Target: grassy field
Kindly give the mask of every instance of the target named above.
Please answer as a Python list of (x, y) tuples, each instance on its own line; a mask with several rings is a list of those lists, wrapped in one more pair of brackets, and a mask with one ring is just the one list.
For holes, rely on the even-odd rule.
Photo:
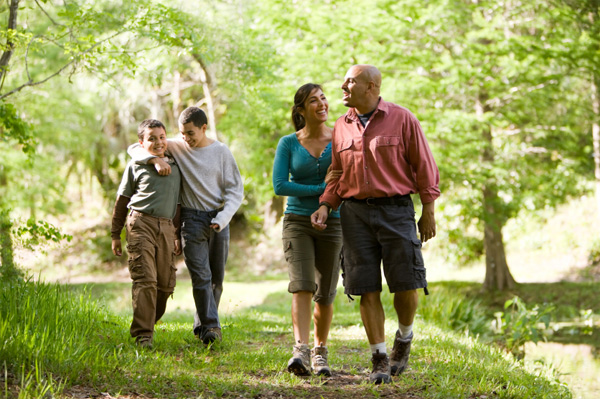
[[(512, 292), (484, 293), (480, 291), (485, 266), (480, 261), (468, 267), (447, 264), (436, 242), (425, 246), (432, 296), (422, 296), (415, 327), (416, 335), (409, 370), (386, 387), (369, 385), (369, 350), (356, 303), (338, 294), (329, 349), (334, 375), (331, 379), (299, 378), (284, 371), (291, 352), (290, 298), (280, 248), (280, 226), (256, 242), (240, 238), (232, 243), (229, 271), (221, 304), (224, 343), (207, 350), (191, 334), (193, 303), (188, 273), (182, 266), (175, 294), (157, 330), (154, 350), (139, 351), (128, 334), (131, 317), (130, 283), (124, 267), (103, 254), (90, 255), (85, 247), (95, 240), (104, 240), (106, 227), (89, 230), (95, 238), (77, 234), (78, 245), (43, 255), (36, 251), (25, 255), (39, 263), (28, 271), (45, 280), (68, 281), (66, 285), (0, 283), (0, 394), (7, 398), (79, 398), (98, 397), (113, 398), (214, 397), (237, 398), (355, 398), (370, 397), (419, 398), (563, 398), (584, 399), (600, 397), (600, 323), (599, 268), (586, 268), (587, 257), (594, 245), (600, 247), (590, 199), (580, 199), (554, 213), (547, 212), (534, 219), (527, 217), (514, 219), (506, 228), (507, 252), (512, 273), (521, 284)], [(503, 303), (518, 296), (526, 307), (512, 315), (511, 329), (499, 332), (491, 328), (493, 320), (509, 313)], [(538, 345), (530, 342), (516, 348), (526, 355), (521, 361), (507, 351), (512, 335), (528, 335), (527, 325), (540, 333)], [(385, 293), (388, 347), (395, 330), (390, 295)], [(541, 310), (551, 307), (549, 329), (538, 318)], [(112, 268), (103, 270), (107, 258), (114, 261)], [(74, 284), (81, 280), (95, 283)]]
[[(336, 300), (334, 322), (329, 347), (334, 376), (328, 380), (315, 377), (299, 378), (284, 371), (292, 343), (289, 310), (289, 298), (284, 281), (227, 284), (222, 304), (224, 342), (212, 348), (204, 348), (191, 333), (191, 302), (189, 281), (181, 280), (163, 321), (157, 327), (154, 350), (139, 350), (128, 335), (130, 316), (129, 283), (96, 284), (88, 286), (63, 286), (38, 283), (3, 285), (0, 306), (0, 358), (5, 369), (1, 378), (5, 397), (152, 397), (299, 398), (309, 397), (336, 398), (388, 397), (409, 398), (572, 398), (571, 394), (552, 369), (544, 365), (523, 363), (491, 343), (494, 338), (487, 333), (492, 305), (469, 297), (478, 285), (469, 283), (438, 283), (431, 286), (432, 295), (422, 298), (409, 371), (386, 386), (374, 386), (368, 383), (369, 353), (364, 331), (359, 322), (358, 304), (340, 294)], [(386, 324), (389, 347), (395, 329), (393, 317)], [(392, 316), (390, 295), (384, 294), (387, 315)], [(569, 315), (571, 311), (564, 308), (560, 314)]]

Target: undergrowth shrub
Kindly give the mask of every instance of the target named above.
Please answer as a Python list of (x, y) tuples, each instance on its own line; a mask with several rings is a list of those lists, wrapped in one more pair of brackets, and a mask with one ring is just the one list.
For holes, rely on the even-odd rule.
[[(91, 344), (99, 339), (91, 335), (110, 331), (117, 323), (112, 322), (108, 311), (91, 299), (87, 292), (74, 294), (58, 284), (48, 284), (26, 280), (14, 280), (0, 284), (0, 363), (4, 368), (3, 372), (14, 374), (20, 382), (35, 385), (47, 380), (43, 377), (50, 373), (73, 379), (81, 372), (81, 365), (94, 364), (108, 356), (111, 349)], [(52, 393), (56, 387), (47, 387)]]
[(478, 300), (469, 299), (455, 290), (442, 285), (435, 285), (430, 288), (431, 295), (426, 296), (420, 302), (417, 314), (426, 320), (435, 324), (441, 328), (457, 331), (466, 332), (475, 336), (489, 336), (491, 332), (490, 328), (491, 318), (486, 315), (485, 309)]

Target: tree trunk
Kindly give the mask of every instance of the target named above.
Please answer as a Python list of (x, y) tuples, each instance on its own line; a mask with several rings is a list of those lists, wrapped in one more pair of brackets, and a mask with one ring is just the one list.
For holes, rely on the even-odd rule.
[(278, 223), (282, 216), (283, 216), (285, 203), (285, 197), (281, 196), (274, 196), (264, 205), (263, 222), (263, 229), (266, 231)]
[[(502, 212), (497, 205), (500, 201), (493, 176), (490, 176), (484, 186), (483, 193), (484, 245), (486, 264), (486, 272), (483, 287), (486, 290), (501, 290), (514, 288), (516, 283), (510, 272), (506, 259), (505, 249), (503, 240), (502, 229), (504, 224)], [(485, 145), (482, 156), (482, 163), (492, 166), (495, 158), (491, 128), (487, 123), (480, 127)], [(484, 109), (485, 99), (481, 97), (476, 104), (476, 114), (482, 118), (486, 110)]]
[(487, 186), (484, 190), (484, 207), (486, 215), (484, 222), (484, 246), (486, 265), (486, 271), (483, 286), (484, 290), (502, 290), (515, 288), (516, 284), (507, 264), (502, 232), (502, 225), (494, 209), (494, 204), (498, 199), (497, 192)]
[(207, 111), (208, 125), (209, 135), (211, 138), (220, 140), (216, 128), (216, 122), (215, 109), (212, 92), (213, 80), (208, 69), (204, 62), (203, 58), (198, 54), (193, 54), (193, 56), (200, 65), (201, 76), (200, 77), (202, 84), (204, 95), (204, 101), (206, 105)]
[(592, 130), (595, 170), (595, 193), (597, 206), (596, 213), (597, 217), (600, 218), (600, 75), (594, 74), (591, 81), (592, 100), (593, 118)]
[[(8, 70), (8, 65), (14, 49), (14, 43), (9, 39), (6, 40), (5, 50), (0, 58), (0, 92), (3, 85), (4, 79)], [(17, 22), (17, 16), (18, 12), (19, 0), (11, 0), (10, 7), (9, 17), (8, 19), (7, 30), (16, 30)]]

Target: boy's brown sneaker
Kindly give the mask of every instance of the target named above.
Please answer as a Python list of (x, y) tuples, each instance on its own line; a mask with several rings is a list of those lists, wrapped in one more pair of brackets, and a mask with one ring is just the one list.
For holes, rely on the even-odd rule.
[(389, 358), (386, 353), (379, 353), (379, 349), (377, 352), (372, 355), (372, 360), (373, 367), (372, 371), (370, 375), (370, 381), (376, 384), (389, 383), (391, 382), (390, 371), (390, 362)]
[(203, 333), (202, 340), (205, 345), (207, 345), (211, 344), (215, 342), (221, 342), (222, 340), (222, 335), (221, 328), (217, 327), (213, 327), (208, 329)]
[(137, 345), (143, 348), (152, 348), (153, 343), (152, 341), (152, 337), (148, 336), (137, 336), (136, 339), (136, 345)]
[(408, 363), (410, 353), (411, 345), (412, 340), (414, 335), (412, 331), (410, 336), (404, 339), (401, 336), (399, 330), (397, 330), (394, 343), (390, 358), (391, 362), (391, 374), (396, 376), (400, 375), (406, 368)]
[(293, 355), (288, 362), (288, 366), (287, 367), (288, 371), (298, 376), (307, 376), (311, 374), (311, 367), (310, 363), (311, 353), (309, 346), (306, 344), (298, 344), (293, 346)]
[(328, 364), (328, 352), (327, 348), (323, 346), (323, 342), (320, 345), (312, 349), (311, 353), (312, 361), (312, 367), (317, 376), (324, 376), (329, 377), (332, 375), (331, 370)]

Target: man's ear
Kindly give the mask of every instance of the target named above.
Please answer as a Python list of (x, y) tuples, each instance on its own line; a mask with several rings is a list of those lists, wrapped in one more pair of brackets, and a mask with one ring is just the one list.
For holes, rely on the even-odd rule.
[(204, 124), (201, 129), (203, 133), (205, 133), (207, 129), (207, 124)]

